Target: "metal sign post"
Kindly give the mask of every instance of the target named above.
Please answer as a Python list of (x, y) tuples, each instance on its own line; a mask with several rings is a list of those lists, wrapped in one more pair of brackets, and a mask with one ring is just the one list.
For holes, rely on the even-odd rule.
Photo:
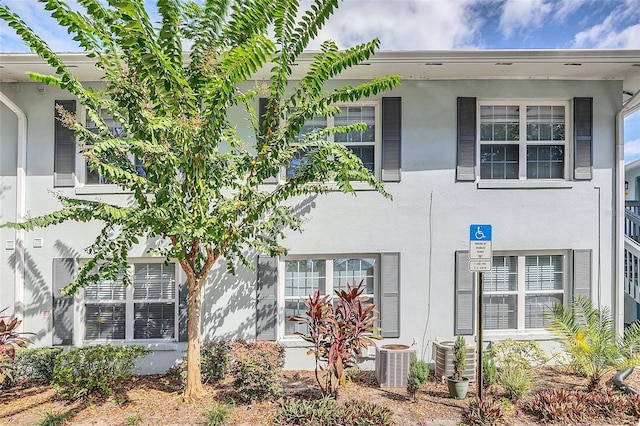
[(492, 268), (492, 229), (491, 225), (476, 225), (470, 225), (469, 271), (474, 273), (477, 298), (477, 363), (476, 367), (477, 371), (477, 396), (481, 401), (483, 398), (483, 326), (482, 322), (483, 314), (483, 272), (490, 272)]

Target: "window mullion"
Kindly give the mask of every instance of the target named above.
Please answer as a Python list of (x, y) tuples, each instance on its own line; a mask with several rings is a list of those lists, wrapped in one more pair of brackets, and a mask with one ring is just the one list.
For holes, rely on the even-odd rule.
[(524, 329), (525, 319), (525, 288), (526, 280), (525, 273), (526, 271), (525, 256), (517, 256), (517, 272), (518, 270), (517, 279), (517, 289), (518, 293), (517, 300), (517, 307), (518, 311), (517, 318), (517, 329), (519, 330)]
[[(133, 340), (134, 332), (134, 304), (133, 300), (134, 292), (134, 283), (126, 287), (125, 298), (126, 302), (126, 311), (125, 340)], [(125, 272), (127, 273), (133, 283), (134, 271), (134, 266), (129, 264)]]
[(325, 261), (326, 274), (325, 283), (325, 288), (326, 294), (332, 295), (333, 297), (333, 289), (334, 277), (333, 273), (334, 259), (330, 259), (328, 257)]
[(527, 179), (527, 138), (526, 105), (522, 104), (519, 104), (519, 171), (519, 178), (522, 180)]

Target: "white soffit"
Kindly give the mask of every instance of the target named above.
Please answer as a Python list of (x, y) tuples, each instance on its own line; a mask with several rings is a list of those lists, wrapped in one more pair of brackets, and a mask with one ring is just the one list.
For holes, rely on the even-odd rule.
[[(351, 68), (340, 74), (337, 79), (366, 79), (387, 74), (399, 74), (406, 80), (508, 79), (593, 80), (624, 80), (624, 90), (633, 93), (640, 91), (640, 50), (478, 50), (474, 51), (381, 51), (365, 63)], [(0, 54), (0, 81), (5, 82), (29, 81), (26, 71), (48, 74), (53, 71), (34, 54), (10, 54)], [(96, 68), (92, 59), (81, 53), (60, 53), (60, 57), (69, 65), (76, 76), (83, 81), (98, 81), (102, 75), (101, 69)], [(300, 79), (316, 52), (305, 52), (299, 59), (297, 66), (293, 67), (293, 79)], [(269, 65), (255, 75), (256, 80), (268, 78)]]

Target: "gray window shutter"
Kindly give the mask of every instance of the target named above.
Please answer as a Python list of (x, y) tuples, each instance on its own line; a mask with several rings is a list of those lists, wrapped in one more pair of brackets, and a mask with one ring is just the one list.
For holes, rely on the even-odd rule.
[(457, 155), (456, 178), (459, 181), (474, 181), (476, 177), (475, 165), (476, 167), (476, 131), (477, 127), (476, 122), (477, 118), (476, 109), (476, 97), (459, 97), (457, 100)]
[(178, 299), (178, 338), (179, 342), (187, 342), (188, 340), (188, 284), (186, 280), (179, 284)]
[[(266, 98), (259, 98), (259, 107), (258, 111), (259, 127), (261, 133), (262, 131), (264, 120), (264, 116), (266, 112), (267, 102), (268, 104), (268, 99)], [(264, 183), (277, 183), (278, 180), (276, 176), (273, 176), (268, 178), (264, 180)]]
[(381, 253), (380, 258), (381, 291), (380, 298), (380, 325), (382, 329), (381, 335), (385, 338), (400, 338), (400, 253)]
[(579, 180), (592, 180), (593, 152), (593, 98), (574, 98), (574, 150), (575, 154), (574, 173), (574, 179)]
[(575, 299), (578, 296), (582, 296), (588, 299), (591, 299), (592, 278), (592, 250), (590, 249), (573, 250), (573, 295)]
[(74, 323), (74, 296), (62, 296), (60, 290), (72, 282), (75, 277), (75, 259), (71, 258), (53, 258), (53, 330), (52, 345), (73, 345)]
[(455, 312), (454, 321), (454, 335), (473, 335), (475, 323), (475, 292), (473, 280), (473, 275), (468, 269), (469, 256), (468, 251), (457, 251), (455, 254), (455, 297), (454, 308)]
[(54, 187), (73, 187), (75, 184), (75, 163), (76, 151), (75, 136), (73, 131), (63, 125), (59, 119), (61, 117), (59, 113), (55, 108), (55, 105), (61, 105), (67, 112), (76, 113), (76, 100), (55, 100), (54, 111), (55, 122), (54, 129)]
[(256, 312), (256, 339), (276, 341), (277, 317), (277, 271), (278, 263), (276, 258), (264, 256), (258, 256), (257, 277)]
[(401, 97), (382, 97), (382, 180), (385, 181), (399, 182), (401, 174), (401, 133), (402, 124), (401, 101)]

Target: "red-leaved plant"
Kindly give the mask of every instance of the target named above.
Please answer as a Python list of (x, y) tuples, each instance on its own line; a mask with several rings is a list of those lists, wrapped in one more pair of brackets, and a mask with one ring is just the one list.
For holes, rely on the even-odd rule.
[(330, 295), (321, 296), (317, 290), (304, 302), (307, 308), (306, 317), (292, 316), (288, 320), (306, 325), (308, 329), (307, 333), (295, 332), (306, 341), (313, 345), (307, 354), (314, 354), (316, 363), (315, 377), (323, 395), (336, 397), (340, 386), (345, 382), (345, 368), (355, 365), (356, 356), (361, 356), (363, 349), (376, 345), (373, 339), (380, 339), (378, 335), (372, 334), (380, 328), (375, 327), (374, 304), (363, 303), (363, 280), (359, 284), (347, 284), (345, 290), (336, 290), (337, 301), (334, 308), (333, 300)]
[[(10, 379), (11, 377), (10, 367), (7, 365), (6, 358), (13, 360), (15, 357), (15, 349), (20, 347), (24, 348), (27, 344), (32, 343), (30, 339), (22, 336), (25, 334), (33, 334), (31, 333), (23, 333), (16, 331), (22, 322), (22, 321), (14, 317), (8, 317), (2, 313), (8, 309), (7, 307), (0, 312), (0, 383), (2, 383), (7, 375)], [(8, 318), (8, 321), (4, 320)]]

